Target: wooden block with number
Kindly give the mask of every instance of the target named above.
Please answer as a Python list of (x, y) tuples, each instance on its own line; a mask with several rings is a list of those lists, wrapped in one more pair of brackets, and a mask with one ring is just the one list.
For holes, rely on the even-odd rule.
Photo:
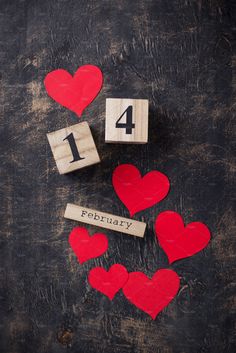
[(130, 99), (110, 98), (106, 98), (106, 115), (105, 138), (105, 142), (110, 143), (126, 143), (143, 144), (148, 142), (148, 100), (144, 99)]
[(78, 124), (55, 131), (47, 134), (47, 137), (55, 160), (58, 170), (60, 174), (65, 174), (100, 162), (100, 160), (92, 135), (90, 128), (87, 122), (83, 122)]
[(73, 220), (81, 222), (116, 231), (121, 232), (139, 237), (144, 237), (145, 227), (146, 229), (146, 223), (118, 216), (111, 214), (88, 208), (68, 203), (65, 212), (64, 217)]

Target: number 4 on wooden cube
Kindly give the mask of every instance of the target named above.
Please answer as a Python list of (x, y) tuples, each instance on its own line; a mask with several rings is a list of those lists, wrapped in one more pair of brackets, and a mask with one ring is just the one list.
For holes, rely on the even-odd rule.
[(108, 98), (106, 101), (106, 117), (105, 138), (105, 142), (110, 143), (143, 143), (143, 144), (148, 142), (148, 100), (142, 99), (130, 99)]
[(101, 162), (92, 136), (90, 128), (87, 122), (83, 122), (78, 124), (49, 133), (47, 135), (48, 140), (56, 163), (58, 170), (60, 174), (65, 174), (84, 167), (95, 164)]

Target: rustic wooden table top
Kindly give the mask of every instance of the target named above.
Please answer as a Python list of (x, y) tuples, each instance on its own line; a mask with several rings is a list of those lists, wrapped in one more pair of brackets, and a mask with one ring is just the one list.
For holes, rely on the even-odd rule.
[[(0, 7), (1, 139), (1, 173), (0, 180), (1, 196), (0, 281), (1, 331), (0, 353), (61, 353), (67, 350), (73, 353), (231, 353), (235, 352), (234, 316), (235, 312), (235, 256), (233, 192), (234, 161), (233, 144), (236, 81), (235, 26), (235, 5), (233, 0), (192, 1), (182, 0), (112, 0), (45, 0), (1, 0)], [(124, 264), (129, 271), (142, 271), (151, 276), (158, 268), (169, 268), (166, 255), (157, 243), (153, 227), (156, 214), (168, 209), (182, 213), (186, 223), (199, 220), (206, 223), (212, 231), (212, 240), (205, 250), (190, 258), (176, 262), (171, 267), (181, 276), (181, 290), (171, 304), (154, 320), (127, 301), (121, 291), (112, 302), (88, 286), (87, 275), (90, 268), (100, 265), (108, 268), (116, 262)], [(62, 218), (67, 202), (75, 203), (128, 217), (128, 212), (116, 196), (111, 183), (112, 172), (118, 163), (134, 163), (143, 173), (156, 168), (169, 176), (172, 190), (164, 201), (136, 215), (135, 219), (147, 222), (147, 231), (144, 239), (108, 231), (109, 249), (106, 255), (80, 266), (68, 244), (68, 234), (77, 223)], [(87, 63), (98, 65), (104, 73), (104, 84), (100, 95), (86, 110), (81, 121), (89, 121), (102, 163), (67, 175), (59, 175), (45, 133), (78, 123), (76, 115), (62, 107), (47, 96), (43, 83), (46, 73), (57, 68), (63, 68), (72, 73), (80, 66)], [(144, 145), (104, 144), (105, 102), (106, 97), (147, 98), (150, 104), (149, 144)], [(98, 229), (88, 225), (92, 233)]]

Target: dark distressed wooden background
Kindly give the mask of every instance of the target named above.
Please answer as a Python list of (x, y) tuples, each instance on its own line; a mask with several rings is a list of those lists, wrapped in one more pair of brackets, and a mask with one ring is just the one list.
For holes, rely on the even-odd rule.
[[(112, 353), (235, 353), (235, 237), (233, 181), (235, 167), (234, 163), (233, 120), (236, 104), (235, 2), (230, 0), (100, 0), (0, 0), (1, 138), (1, 175), (0, 179), (1, 199), (0, 305), (0, 353)], [(127, 301), (120, 292), (112, 302), (88, 286), (87, 277), (89, 269), (100, 264), (107, 268), (117, 262), (124, 264), (129, 271), (142, 271), (151, 276), (158, 268), (169, 268), (166, 256), (157, 243), (153, 229), (155, 217), (160, 212), (169, 209), (180, 212), (187, 223), (198, 220), (206, 223), (212, 231), (212, 241), (205, 250), (191, 258), (180, 261), (171, 266), (181, 277), (181, 289), (177, 297), (154, 321)], [(135, 216), (135, 219), (147, 221), (148, 227), (144, 240), (110, 231), (105, 232), (109, 238), (109, 252), (104, 256), (80, 266), (68, 244), (68, 233), (78, 223), (63, 219), (66, 203), (71, 202), (128, 217), (128, 212), (118, 199), (111, 185), (111, 173), (118, 163), (132, 162), (144, 173), (152, 169), (157, 169), (167, 174), (171, 182), (171, 192), (163, 202)], [(45, 133), (78, 123), (75, 114), (61, 107), (47, 96), (43, 83), (44, 76), (53, 69), (62, 68), (74, 73), (77, 68), (86, 63), (98, 65), (104, 73), (104, 86), (99, 96), (86, 110), (81, 121), (89, 121), (103, 163), (63, 176), (58, 174)], [(148, 98), (150, 103), (149, 143), (145, 145), (104, 144), (104, 127), (105, 101), (106, 97)], [(91, 233), (98, 230), (94, 227), (89, 227)]]

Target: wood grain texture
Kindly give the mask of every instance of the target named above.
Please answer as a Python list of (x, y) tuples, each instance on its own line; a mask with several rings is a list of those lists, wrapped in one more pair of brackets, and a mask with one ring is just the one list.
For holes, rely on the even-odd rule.
[[(0, 186), (1, 193), (0, 280), (0, 352), (8, 353), (102, 353), (235, 353), (235, 229), (234, 202), (235, 158), (234, 124), (236, 84), (235, 20), (235, 1), (231, 0), (139, 0), (135, 1), (115, 0), (46, 0), (0, 0), (0, 53), (1, 163)], [(208, 225), (212, 233), (212, 240), (206, 249), (193, 257), (177, 262), (171, 266), (181, 278), (181, 289), (177, 297), (154, 321), (133, 306), (119, 293), (111, 304), (105, 297), (91, 289), (87, 282), (88, 270), (95, 266), (109, 267), (116, 262), (123, 264), (130, 271), (144, 271), (150, 278), (158, 268), (169, 268), (166, 256), (157, 244), (152, 226), (157, 214), (169, 209), (179, 212), (187, 222), (202, 221)], [(144, 240), (108, 231), (109, 245), (107, 256), (79, 266), (68, 244), (68, 236), (75, 223), (68, 222), (63, 216), (67, 202), (80, 204), (127, 217), (128, 213), (114, 192), (111, 182), (112, 171), (118, 164), (132, 162), (144, 174), (152, 169), (158, 169), (170, 177), (171, 190), (167, 198), (159, 204), (138, 214), (136, 219), (148, 223)], [(104, 86), (98, 97), (86, 110), (81, 121), (87, 121), (91, 127), (95, 142), (102, 159), (101, 163), (64, 176), (59, 175), (46, 136), (47, 131), (54, 131), (78, 123), (76, 116), (50, 99), (45, 92), (43, 81), (47, 73), (54, 69), (63, 68), (74, 74), (79, 65), (90, 63), (100, 66), (104, 75)], [(149, 143), (144, 145), (104, 144), (105, 102), (106, 97), (125, 97), (133, 98), (143, 97), (149, 100)], [(91, 226), (88, 230), (93, 234), (98, 229)]]
[(148, 106), (148, 100), (142, 99), (132, 99), (106, 98), (106, 109), (105, 132), (105, 142), (110, 143), (139, 143), (143, 144), (148, 142), (148, 115), (149, 111)]
[[(82, 168), (87, 167), (100, 162), (100, 159), (98, 154), (97, 149), (92, 136), (90, 128), (87, 122), (81, 122), (83, 123), (76, 124), (47, 134), (48, 141), (50, 145), (58, 170), (60, 174), (65, 174)], [(73, 138), (71, 142), (68, 140), (69, 136)], [(72, 146), (75, 144), (75, 147), (71, 147), (71, 144), (73, 142)], [(75, 148), (75, 152), (72, 150)], [(74, 157), (74, 152), (76, 155)]]
[(118, 232), (120, 232), (131, 235), (143, 238), (146, 226), (145, 222), (140, 222), (132, 219), (121, 217), (105, 212), (100, 212), (100, 211), (72, 204), (67, 204), (64, 216), (66, 218), (88, 224), (108, 229)]

